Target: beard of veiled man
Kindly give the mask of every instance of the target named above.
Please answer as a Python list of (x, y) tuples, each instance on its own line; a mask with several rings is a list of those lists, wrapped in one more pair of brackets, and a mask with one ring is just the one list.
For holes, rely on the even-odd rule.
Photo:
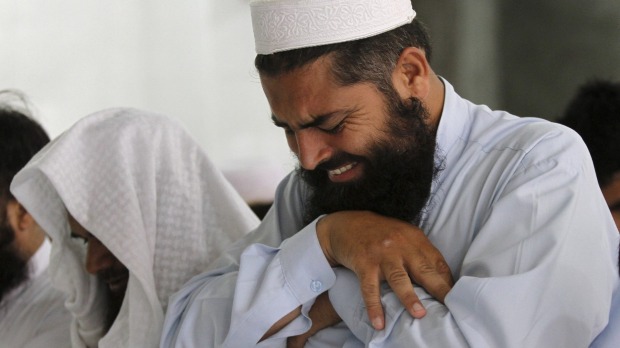
[[(313, 170), (305, 170), (301, 166), (297, 169), (302, 179), (310, 186), (310, 192), (305, 205), (305, 222), (309, 223), (321, 215), (339, 211), (366, 210), (416, 224), (420, 223), (421, 214), (429, 198), (432, 181), (440, 170), (440, 166), (435, 164), (435, 144), (436, 132), (427, 125), (428, 111), (419, 99), (413, 98), (401, 100), (394, 91), (387, 98), (386, 108), (388, 113), (386, 129), (381, 139), (377, 139), (370, 145), (366, 156), (359, 156), (341, 152), (336, 154), (326, 161), (320, 164)], [(336, 183), (329, 180), (328, 169), (339, 167), (339, 164), (352, 162), (365, 163), (367, 169), (362, 177), (354, 182)]]
[(4, 305), (5, 296), (12, 290), (29, 279), (28, 262), (19, 253), (15, 246), (15, 234), (5, 217), (0, 223), (0, 308)]
[(85, 269), (89, 274), (96, 275), (105, 285), (105, 290), (107, 301), (107, 310), (104, 327), (107, 333), (115, 321), (120, 311), (127, 290), (127, 286), (129, 278), (129, 271), (125, 265), (97, 238), (82, 226), (74, 217), (68, 214), (68, 222), (71, 229), (71, 237), (82, 240), (87, 246)]

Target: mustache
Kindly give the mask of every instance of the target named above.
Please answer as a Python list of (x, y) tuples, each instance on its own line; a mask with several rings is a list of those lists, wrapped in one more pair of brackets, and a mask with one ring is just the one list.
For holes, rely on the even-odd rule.
[(327, 171), (339, 168), (348, 163), (355, 162), (362, 162), (367, 161), (365, 157), (350, 154), (345, 152), (340, 152), (333, 155), (328, 159), (318, 164), (314, 170), (306, 170), (302, 168), (300, 170), (312, 172), (323, 171)]
[(114, 268), (109, 268), (98, 272), (98, 275), (105, 281), (115, 280), (129, 276), (129, 271), (127, 268), (123, 267), (115, 267), (117, 268), (112, 267)]

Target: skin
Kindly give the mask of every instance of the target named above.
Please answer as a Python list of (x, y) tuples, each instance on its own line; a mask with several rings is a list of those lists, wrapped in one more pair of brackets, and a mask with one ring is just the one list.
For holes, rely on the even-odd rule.
[(21, 204), (14, 200), (10, 200), (7, 204), (7, 218), (11, 227), (15, 234), (15, 239), (14, 241), (16, 248), (22, 257), (26, 260), (30, 259), (43, 243), (45, 238), (45, 234), (30, 214), (25, 209)]
[(108, 287), (112, 295), (118, 296), (119, 295), (123, 296), (126, 290), (129, 274), (127, 269), (106, 247), (101, 241), (94, 236), (81, 225), (69, 214), (68, 220), (72, 231), (72, 237), (83, 239), (88, 244), (85, 264), (85, 268), (88, 273), (101, 277)]
[(341, 319), (333, 308), (333, 307), (326, 292), (325, 292), (318, 296), (308, 314), (312, 320), (312, 324), (309, 330), (305, 333), (301, 335), (290, 337), (287, 340), (287, 348), (303, 348), (309, 338), (318, 332), (322, 329), (339, 323)]
[(617, 227), (620, 233), (620, 172), (616, 172), (614, 176), (613, 181), (604, 187), (602, 187), (602, 192), (607, 204), (609, 207)]
[[(416, 226), (369, 212), (355, 211), (344, 211), (324, 216), (317, 225), (317, 237), (329, 265), (349, 268), (357, 274), (369, 317), (375, 329), (383, 329), (385, 324), (379, 286), (382, 280), (386, 280), (411, 315), (416, 318), (424, 317), (426, 311), (414, 291), (411, 282), (412, 278), (442, 303), (453, 284), (450, 271), (442, 255)], [(272, 111), (274, 123), (285, 130), (288, 144), (304, 169), (313, 170), (339, 152), (365, 156), (371, 139), (385, 136), (387, 117), (383, 95), (371, 84), (364, 83), (343, 87), (334, 83), (329, 72), (330, 58), (324, 57), (294, 71), (274, 77), (261, 76), (261, 82)], [(429, 125), (436, 128), (442, 111), (445, 87), (431, 69), (422, 50), (411, 47), (403, 51), (392, 74), (393, 86), (401, 98), (415, 97), (421, 99), (429, 110)], [(331, 181), (342, 183), (363, 178), (365, 169), (362, 163), (339, 163), (327, 169)], [(328, 313), (322, 315), (310, 313), (313, 324), (312, 333), (333, 324), (333, 307), (323, 306)], [(294, 319), (300, 312), (298, 308), (274, 325), (263, 338), (269, 337)], [(350, 168), (339, 175), (335, 169)]]

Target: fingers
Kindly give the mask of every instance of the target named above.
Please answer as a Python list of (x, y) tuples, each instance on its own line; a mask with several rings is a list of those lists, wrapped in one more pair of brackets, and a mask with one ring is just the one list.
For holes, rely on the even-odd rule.
[(449, 267), (440, 254), (436, 254), (418, 261), (408, 268), (416, 283), (423, 287), (431, 295), (442, 303), (443, 303), (446, 296), (451, 289), (454, 283), (452, 277)]
[(443, 303), (446, 296), (453, 286), (453, 281), (450, 269), (440, 252), (424, 237), (421, 243), (409, 249), (409, 253), (405, 251), (387, 253), (380, 263), (378, 273), (373, 277), (359, 278), (362, 285), (362, 294), (367, 305), (369, 317), (375, 328), (383, 327), (383, 313), (380, 298), (379, 280), (384, 279), (388, 284), (410, 315), (415, 318), (423, 318), (426, 314), (426, 309), (415, 292), (413, 280), (428, 291), (431, 295)]
[(362, 297), (366, 306), (369, 319), (375, 330), (382, 330), (384, 327), (384, 316), (383, 307), (381, 302), (380, 283), (379, 274), (376, 272), (367, 272), (358, 274), (360, 281)]
[(399, 299), (409, 314), (415, 318), (423, 318), (426, 314), (426, 310), (416, 294), (411, 280), (407, 271), (402, 264), (387, 263), (382, 265), (382, 272), (384, 275), (386, 280), (393, 291)]
[(414, 290), (413, 281), (426, 289), (428, 293), (442, 302), (453, 285), (451, 272), (442, 254), (430, 241), (421, 229), (408, 223), (369, 212), (346, 211), (327, 215), (317, 225), (317, 234), (325, 255), (332, 266), (341, 265), (355, 272), (360, 280), (362, 294), (372, 326), (379, 331), (385, 327), (384, 311), (381, 301), (380, 282), (385, 279), (407, 311), (415, 318), (423, 318), (426, 314), (426, 310)]

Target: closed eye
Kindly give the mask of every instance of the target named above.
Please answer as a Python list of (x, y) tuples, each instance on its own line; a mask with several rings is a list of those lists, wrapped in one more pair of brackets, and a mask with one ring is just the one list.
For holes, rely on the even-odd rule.
[(76, 232), (71, 231), (70, 236), (71, 238), (75, 239), (80, 240), (85, 244), (89, 243), (88, 242), (88, 239), (75, 233)]
[(322, 131), (328, 134), (337, 134), (341, 132), (344, 128), (344, 124), (345, 124), (344, 120), (343, 120), (334, 127), (328, 129), (324, 129), (320, 128)]
[(294, 133), (294, 131), (288, 127), (284, 126), (285, 127), (281, 127), (284, 131), (287, 136), (289, 135), (293, 135)]
[(282, 122), (276, 121), (278, 120), (274, 117), (276, 116), (272, 116), (272, 120), (275, 126), (283, 129), (284, 130), (286, 135), (291, 135), (294, 133), (290, 127), (286, 124)]

